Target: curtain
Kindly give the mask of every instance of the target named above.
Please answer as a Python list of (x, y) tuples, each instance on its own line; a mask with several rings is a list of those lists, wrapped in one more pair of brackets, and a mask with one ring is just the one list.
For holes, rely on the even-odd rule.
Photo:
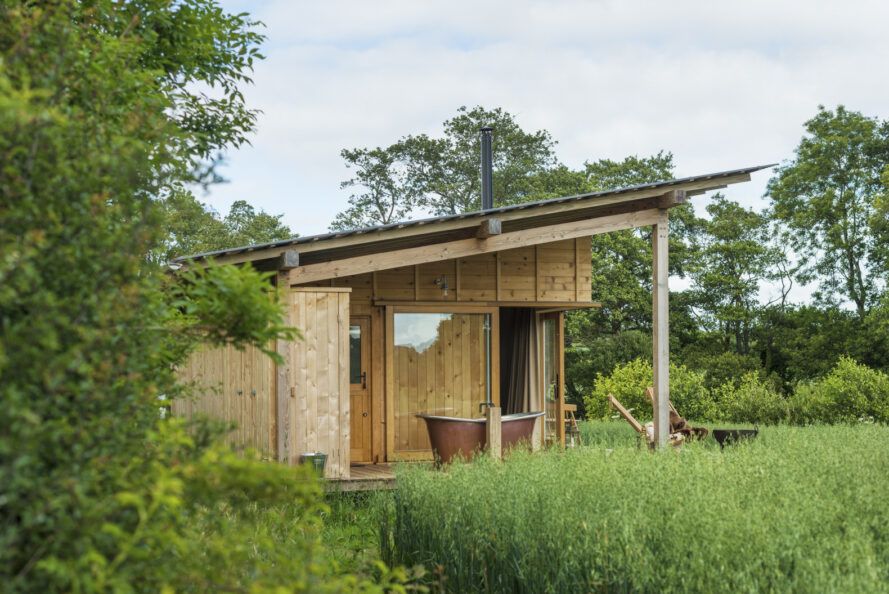
[(536, 318), (534, 310), (529, 308), (502, 308), (500, 324), (501, 348), (500, 354), (501, 378), (501, 406), (504, 414), (535, 411), (539, 406), (536, 397), (538, 392), (539, 372), (539, 362), (537, 350), (537, 337)]

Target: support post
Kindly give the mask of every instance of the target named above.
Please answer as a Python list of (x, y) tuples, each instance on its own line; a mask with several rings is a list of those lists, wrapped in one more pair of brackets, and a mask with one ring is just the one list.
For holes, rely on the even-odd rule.
[[(277, 338), (276, 345), (276, 350), (283, 360), (276, 368), (276, 434), (277, 458), (280, 463), (294, 464), (294, 453), (292, 449), (292, 414), (294, 407), (292, 400), (295, 396), (295, 389), (291, 385), (291, 353), (288, 342)], [(277, 276), (277, 291), (285, 306), (285, 314), (284, 323), (288, 325), (292, 323), (289, 278), (287, 271), (280, 271)]]
[(486, 409), (486, 432), (487, 448), (489, 453), (493, 458), (498, 460), (502, 458), (502, 448), (501, 439), (502, 433), (501, 412), (501, 408), (496, 406), (488, 406)]
[(668, 222), (668, 210), (662, 208), (659, 212), (658, 219), (652, 230), (653, 272), (653, 299), (652, 304), (653, 320), (653, 350), (654, 422), (655, 444), (660, 448), (666, 447), (669, 437), (669, 335), (668, 302), (669, 291), (668, 284)]

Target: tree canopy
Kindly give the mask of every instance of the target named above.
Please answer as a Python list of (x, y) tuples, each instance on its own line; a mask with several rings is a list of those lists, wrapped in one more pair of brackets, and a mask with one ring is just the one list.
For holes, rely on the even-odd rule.
[(806, 133), (796, 150), (795, 159), (780, 167), (768, 187), (773, 216), (786, 225), (785, 239), (796, 251), (804, 266), (796, 273), (802, 281), (817, 279), (824, 299), (831, 304), (838, 297), (854, 302), (859, 318), (863, 319), (885, 284), (880, 271), (875, 265), (880, 259), (883, 248), (873, 227), (881, 228), (882, 222), (877, 213), (883, 206), (880, 197), (885, 188), (881, 178), (889, 161), (889, 124), (847, 109), (841, 105), (833, 111), (820, 106), (818, 113), (805, 124)]

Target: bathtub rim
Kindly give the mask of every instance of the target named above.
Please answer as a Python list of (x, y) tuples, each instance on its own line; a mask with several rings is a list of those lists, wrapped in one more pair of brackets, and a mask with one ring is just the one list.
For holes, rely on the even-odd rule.
[[(434, 415), (426, 413), (417, 413), (414, 415), (418, 418), (448, 422), (477, 423), (483, 424), (486, 423), (486, 418), (472, 418), (474, 419), (438, 415)], [(501, 423), (539, 417), (545, 416), (545, 411), (534, 411), (530, 412), (514, 413), (501, 417)]]

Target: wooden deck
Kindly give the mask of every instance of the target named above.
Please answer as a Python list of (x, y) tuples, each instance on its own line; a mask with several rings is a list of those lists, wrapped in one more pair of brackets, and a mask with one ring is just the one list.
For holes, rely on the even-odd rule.
[(395, 477), (393, 466), (389, 464), (367, 464), (369, 465), (351, 466), (349, 479), (331, 479), (325, 482), (327, 492), (343, 492), (377, 490), (387, 490), (395, 488)]

